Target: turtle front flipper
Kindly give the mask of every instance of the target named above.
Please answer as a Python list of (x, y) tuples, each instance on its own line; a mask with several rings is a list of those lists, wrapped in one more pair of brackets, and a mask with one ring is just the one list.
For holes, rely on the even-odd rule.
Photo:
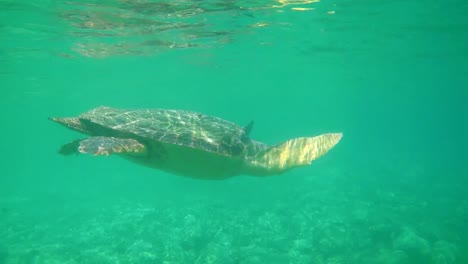
[(315, 137), (309, 137), (292, 139), (277, 145), (268, 148), (256, 155), (250, 162), (250, 170), (257, 175), (267, 175), (278, 174), (293, 168), (303, 166), (310, 165), (312, 161), (322, 156), (335, 146), (340, 140), (342, 136), (342, 133), (331, 133), (327, 134), (323, 134)]
[(108, 155), (116, 153), (126, 153), (131, 154), (146, 153), (146, 146), (134, 139), (117, 138), (111, 137), (104, 137), (98, 136), (84, 139), (76, 140), (65, 145), (61, 147), (59, 153), (66, 155), (82, 153), (86, 153), (96, 155)]

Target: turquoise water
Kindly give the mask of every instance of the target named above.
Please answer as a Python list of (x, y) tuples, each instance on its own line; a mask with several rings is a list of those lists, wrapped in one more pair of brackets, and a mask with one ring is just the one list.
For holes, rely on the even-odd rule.
[[(468, 263), (468, 200), (466, 158), (467, 113), (468, 5), (462, 1), (293, 1), (196, 1), (109, 0), (105, 1), (54, 1), (38, 0), (26, 2), (0, 0), (0, 101), (2, 108), (0, 192), (0, 263), (373, 263)], [(100, 105), (128, 108), (162, 108), (191, 110), (221, 117), (243, 126), (254, 119), (253, 138), (273, 145), (290, 138), (333, 132), (344, 132), (343, 140), (326, 155), (307, 167), (296, 169), (282, 175), (262, 178), (243, 176), (221, 181), (208, 181), (186, 178), (139, 166), (117, 157), (62, 156), (57, 153), (59, 146), (82, 136), (46, 120), (50, 116), (73, 116)]]

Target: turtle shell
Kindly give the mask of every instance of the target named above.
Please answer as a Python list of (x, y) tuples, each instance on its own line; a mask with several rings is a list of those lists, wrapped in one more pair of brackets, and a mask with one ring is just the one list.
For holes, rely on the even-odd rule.
[(236, 156), (242, 154), (245, 149), (248, 138), (245, 130), (236, 124), (216, 117), (204, 115), (200, 113), (180, 110), (150, 109), (131, 110), (119, 109), (108, 107), (98, 107), (87, 112), (79, 116), (80, 121), (90, 122), (112, 130), (113, 131), (128, 134), (133, 134), (144, 139), (153, 141), (199, 149), (225, 156)]

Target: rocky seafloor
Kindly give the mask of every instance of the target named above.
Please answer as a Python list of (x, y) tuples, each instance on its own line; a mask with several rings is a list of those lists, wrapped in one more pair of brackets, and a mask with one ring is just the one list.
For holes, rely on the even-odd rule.
[[(48, 202), (41, 203), (37, 199), (17, 198), (0, 202), (2, 208), (0, 222), (0, 263), (196, 263), (244, 263), (248, 264), (265, 263), (425, 263), (431, 264), (468, 263), (467, 228), (465, 224), (468, 217), (468, 201), (461, 199), (438, 199), (398, 188), (372, 188), (344, 183), (336, 185), (331, 184), (317, 188), (302, 185), (294, 187), (289, 194), (257, 202), (253, 199), (223, 199), (216, 197), (185, 194), (181, 199), (154, 202), (128, 199), (115, 199), (110, 202), (99, 204), (90, 202), (66, 201), (56, 202), (55, 208)], [(391, 192), (398, 189), (402, 192)]]

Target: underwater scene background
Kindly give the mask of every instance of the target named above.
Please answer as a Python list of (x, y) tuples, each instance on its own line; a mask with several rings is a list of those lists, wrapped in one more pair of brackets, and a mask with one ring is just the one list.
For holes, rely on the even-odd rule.
[[(467, 111), (468, 5), (467, 1), (271, 0), (175, 0), (72, 0), (68, 1), (38, 0), (28, 1), (0, 0), (0, 85), (1, 121), (0, 144), (0, 263), (382, 263), (468, 263)], [(220, 181), (199, 180), (177, 176), (139, 166), (117, 157), (63, 156), (56, 153), (61, 145), (81, 137), (78, 133), (63, 128), (47, 120), (48, 116), (74, 116), (101, 105), (123, 108), (163, 108), (192, 110), (230, 120), (242, 126), (255, 120), (251, 137), (272, 145), (291, 138), (343, 131), (343, 138), (337, 146), (310, 166), (293, 170), (281, 175), (261, 178), (242, 176)]]

